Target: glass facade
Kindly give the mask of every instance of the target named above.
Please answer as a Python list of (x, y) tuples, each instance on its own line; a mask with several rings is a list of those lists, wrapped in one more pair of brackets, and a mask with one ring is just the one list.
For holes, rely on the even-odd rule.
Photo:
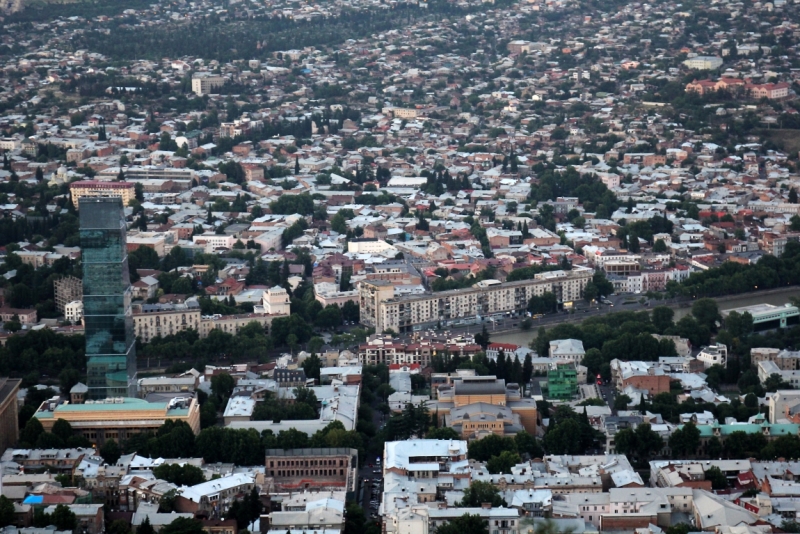
[(112, 397), (136, 397), (136, 362), (131, 303), (131, 289), (128, 265), (126, 239), (126, 226), (121, 198), (100, 197), (80, 199), (80, 237), (82, 253), (83, 279), (83, 295), (89, 398), (97, 400)]

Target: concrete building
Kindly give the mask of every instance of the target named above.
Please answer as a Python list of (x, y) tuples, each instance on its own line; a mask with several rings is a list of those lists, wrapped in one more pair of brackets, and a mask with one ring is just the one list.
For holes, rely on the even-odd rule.
[(135, 198), (134, 184), (129, 182), (112, 182), (88, 180), (84, 181), (77, 181), (70, 184), (70, 195), (74, 206), (78, 209), (81, 198), (108, 197), (117, 197), (121, 198), (124, 206), (128, 206), (130, 200)]
[(274, 486), (277, 491), (309, 491), (334, 488), (348, 491), (354, 491), (357, 484), (358, 450), (349, 448), (306, 448), (302, 449), (270, 449), (266, 450), (265, 475), (272, 478)]
[(64, 308), (64, 312), (65, 320), (69, 321), (73, 324), (77, 324), (80, 323), (83, 316), (83, 302), (79, 300), (75, 300), (67, 304)]
[(727, 367), (727, 346), (717, 343), (703, 348), (697, 356), (697, 360), (701, 361), (706, 369), (714, 365), (719, 365), (723, 367)]
[(769, 419), (770, 423), (777, 423), (783, 420), (788, 420), (788, 415), (794, 413), (800, 413), (800, 390), (779, 390), (775, 392), (766, 394), (769, 407)]
[(192, 92), (199, 96), (202, 96), (210, 94), (215, 90), (223, 86), (225, 82), (224, 77), (220, 76), (212, 75), (208, 73), (195, 73), (192, 78)]
[(21, 381), (20, 379), (4, 377), (0, 377), (0, 450), (4, 451), (9, 448), (15, 445), (19, 438), (18, 406), (17, 395)]
[(393, 285), (386, 280), (362, 281), (360, 285), (360, 315), (362, 324), (375, 327), (377, 332), (391, 329), (399, 333), (419, 330), (427, 326), (461, 325), (465, 321), (505, 316), (524, 312), (531, 298), (549, 292), (555, 294), (559, 302), (567, 303), (580, 299), (584, 289), (594, 273), (591, 269), (577, 267), (570, 271), (554, 271), (536, 274), (534, 279), (503, 283), (496, 280), (485, 280), (469, 288), (442, 292), (396, 297)]
[(71, 276), (67, 276), (54, 281), (54, 286), (55, 302), (57, 310), (61, 313), (65, 313), (65, 306), (69, 303), (75, 301), (81, 301), (83, 296), (83, 288), (82, 281), (78, 278)]

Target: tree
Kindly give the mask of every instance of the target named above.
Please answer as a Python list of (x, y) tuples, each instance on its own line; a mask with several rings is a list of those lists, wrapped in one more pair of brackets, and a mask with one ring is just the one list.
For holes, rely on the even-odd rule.
[(459, 507), (479, 507), (484, 503), (489, 503), (494, 507), (505, 506), (505, 502), (500, 494), (500, 490), (496, 486), (489, 482), (479, 481), (473, 481), (468, 488), (464, 490), (463, 499), (455, 505)]
[(162, 464), (153, 469), (153, 474), (159, 479), (167, 481), (179, 486), (191, 486), (202, 483), (206, 480), (202, 470), (194, 465), (188, 464), (181, 465), (173, 463), (174, 464)]
[(75, 513), (71, 511), (69, 507), (63, 504), (58, 504), (50, 517), (50, 523), (56, 526), (56, 530), (67, 531), (73, 531), (77, 526), (77, 519)]
[(341, 212), (338, 212), (330, 219), (331, 229), (339, 234), (347, 234), (347, 229), (346, 220), (344, 216)]
[(798, 203), (798, 194), (796, 190), (792, 187), (789, 192), (788, 197), (788, 199), (789, 203), (796, 204)]
[(700, 444), (700, 433), (696, 426), (692, 423), (687, 423), (681, 428), (675, 430), (669, 439), (669, 446), (674, 456), (681, 456), (694, 455)]
[(622, 410), (623, 411), (627, 410), (633, 400), (626, 394), (622, 394), (614, 398), (614, 402), (613, 406), (614, 410), (618, 411)]
[(486, 466), (489, 472), (493, 474), (506, 473), (511, 473), (511, 468), (518, 464), (522, 461), (518, 453), (509, 451), (503, 451), (500, 455), (494, 456), (487, 462)]
[(674, 311), (670, 308), (666, 306), (657, 306), (652, 311), (652, 322), (659, 334), (663, 334), (665, 331), (673, 326)]
[(692, 306), (692, 314), (700, 325), (706, 327), (712, 332), (716, 330), (716, 323), (721, 320), (718, 306), (716, 301), (710, 298), (703, 298), (694, 302)]
[(592, 302), (598, 297), (599, 293), (598, 289), (592, 281), (589, 281), (584, 289), (584, 299), (588, 302)]
[(229, 373), (222, 373), (212, 376), (211, 383), (212, 392), (218, 399), (227, 399), (232, 393), (235, 386), (235, 380)]
[(322, 363), (320, 359), (316, 354), (317, 353), (312, 353), (312, 355), (304, 360), (301, 366), (305, 372), (306, 378), (313, 378), (319, 381), (320, 379), (320, 371), (322, 367)]
[(26, 424), (21, 433), (20, 438), (20, 443), (29, 447), (34, 447), (40, 435), (44, 433), (44, 429), (40, 421), (35, 417), (31, 417)]
[(709, 440), (706, 445), (706, 451), (707, 455), (711, 458), (718, 458), (721, 456), (723, 449), (722, 443), (717, 436), (712, 436)]
[(436, 528), (435, 534), (489, 534), (489, 529), (486, 521), (476, 514), (474, 515), (466, 514)]
[(574, 438), (580, 435), (580, 425), (575, 419), (568, 419), (557, 424), (547, 432), (544, 438), (544, 447), (546, 452), (550, 454), (569, 454), (571, 455), (580, 454), (582, 450), (580, 440)]
[(104, 443), (99, 452), (102, 457), (107, 464), (112, 465), (116, 464), (120, 457), (121, 453), (118, 443), (113, 439), (109, 439)]
[(80, 373), (76, 370), (70, 367), (65, 369), (59, 374), (60, 390), (63, 396), (68, 396), (71, 389), (74, 386), (80, 381)]
[(480, 333), (474, 336), (476, 343), (480, 345), (485, 351), (488, 346), (490, 342), (490, 336), (485, 324), (484, 324)]
[(4, 495), (0, 495), (0, 528), (7, 526), (12, 524), (14, 520), (15, 510), (14, 503)]
[(724, 328), (735, 338), (741, 338), (750, 334), (753, 330), (753, 316), (748, 312), (740, 313), (732, 310), (724, 320)]
[(63, 419), (59, 418), (54, 424), (51, 432), (65, 442), (74, 435), (74, 431), (69, 422)]
[(533, 372), (532, 357), (530, 352), (526, 354), (522, 368), (522, 379), (523, 393), (527, 387), (530, 383), (532, 376)]
[(461, 436), (453, 429), (448, 427), (436, 428), (431, 427), (426, 434), (425, 439), (450, 440), (460, 440)]
[(704, 472), (705, 480), (711, 481), (713, 490), (722, 490), (728, 488), (728, 482), (726, 477), (724, 473), (716, 466), (711, 466)]
[(667, 247), (666, 244), (663, 239), (657, 239), (654, 244), (653, 247), (653, 252), (658, 253), (663, 253), (667, 251)]

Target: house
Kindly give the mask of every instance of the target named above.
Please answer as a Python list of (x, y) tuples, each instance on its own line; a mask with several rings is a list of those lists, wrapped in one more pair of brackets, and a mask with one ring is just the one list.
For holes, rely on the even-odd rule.
[(565, 339), (563, 340), (556, 340), (550, 341), (549, 356), (554, 359), (577, 363), (580, 363), (585, 355), (585, 351), (581, 340), (573, 339)]

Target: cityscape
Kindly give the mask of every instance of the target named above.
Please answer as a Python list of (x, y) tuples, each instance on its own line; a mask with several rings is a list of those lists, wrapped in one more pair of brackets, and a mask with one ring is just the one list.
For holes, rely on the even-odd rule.
[(93, 1), (0, 0), (0, 534), (800, 534), (800, 2), (724, 0), (643, 3), (624, 0), (233, 0)]

